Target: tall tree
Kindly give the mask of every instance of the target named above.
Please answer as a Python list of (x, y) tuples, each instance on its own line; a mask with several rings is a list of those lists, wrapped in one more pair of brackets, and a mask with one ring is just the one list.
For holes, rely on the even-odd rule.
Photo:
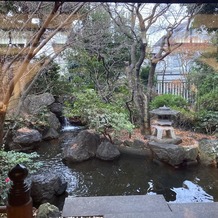
[[(72, 78), (78, 77), (78, 70), (81, 77), (86, 78), (92, 86), (97, 92), (101, 99), (107, 102), (113, 101), (113, 94), (120, 84), (119, 78), (122, 76), (125, 62), (128, 58), (129, 53), (128, 49), (129, 47), (128, 40), (125, 35), (121, 31), (117, 31), (117, 27), (112, 21), (108, 14), (100, 4), (96, 9), (89, 13), (83, 21), (79, 29), (75, 30), (71, 33), (71, 38), (75, 39), (75, 35), (79, 36), (71, 43), (72, 50), (68, 56), (69, 64), (72, 68), (71, 73)], [(97, 4), (95, 2), (92, 6)]]
[[(114, 7), (114, 10), (108, 3), (106, 6), (108, 12), (121, 31), (131, 40), (131, 55), (129, 63), (126, 69), (129, 80), (130, 81), (129, 86), (132, 91), (133, 96), (132, 98), (138, 111), (139, 123), (141, 127), (141, 132), (144, 134), (150, 134), (149, 109), (149, 102), (151, 98), (151, 92), (153, 85), (155, 69), (158, 62), (162, 60), (181, 45), (176, 44), (172, 44), (172, 40), (175, 29), (181, 24), (183, 20), (187, 19), (188, 23), (194, 13), (192, 9), (190, 13), (184, 11), (180, 12), (173, 5), (167, 4), (151, 4), (132, 3), (124, 5), (124, 10), (129, 12), (129, 23), (124, 18), (120, 16), (120, 7)], [(161, 29), (166, 33), (160, 32), (163, 36), (158, 50), (155, 55), (150, 58), (150, 64), (151, 64), (147, 87), (147, 91), (143, 90), (140, 78), (140, 70), (145, 59), (148, 55), (149, 51), (148, 40), (149, 35), (155, 27), (155, 25), (160, 24), (165, 24)]]

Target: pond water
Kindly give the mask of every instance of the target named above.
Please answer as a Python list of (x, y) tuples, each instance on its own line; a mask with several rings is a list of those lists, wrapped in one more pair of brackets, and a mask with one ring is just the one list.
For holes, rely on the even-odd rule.
[[(161, 166), (156, 164), (149, 159), (144, 157), (123, 155), (117, 160), (112, 162), (107, 162), (96, 159), (92, 159), (81, 163), (66, 165), (62, 162), (60, 141), (52, 141), (43, 144), (38, 151), (40, 155), (40, 159), (43, 163), (43, 167), (38, 171), (41, 173), (53, 172), (62, 173), (68, 183), (67, 190), (70, 196), (92, 196), (125, 195), (141, 195), (147, 194), (151, 195), (158, 194), (162, 194), (168, 202), (209, 202), (218, 201), (218, 169), (195, 166), (179, 169), (175, 169), (169, 166)], [(67, 136), (63, 136), (66, 143), (67, 139)]]

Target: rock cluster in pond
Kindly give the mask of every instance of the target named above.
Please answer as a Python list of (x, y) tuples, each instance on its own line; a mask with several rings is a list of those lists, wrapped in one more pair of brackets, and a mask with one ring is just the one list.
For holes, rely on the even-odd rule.
[(82, 130), (70, 143), (70, 144), (64, 146), (63, 149), (62, 156), (63, 154), (63, 159), (67, 162), (79, 162), (90, 159), (91, 158), (96, 157), (103, 160), (112, 160), (120, 156), (120, 152), (116, 146), (107, 141), (101, 141), (100, 137), (97, 133), (93, 133), (87, 130)]
[(135, 139), (133, 141), (127, 140), (123, 142), (118, 140), (115, 141), (116, 145), (121, 153), (124, 153), (134, 155), (138, 155), (153, 159), (155, 162), (160, 163), (162, 162), (170, 165), (175, 167), (200, 164), (206, 166), (213, 166), (218, 167), (218, 140), (204, 139), (197, 141), (193, 139), (193, 142), (189, 145), (184, 146), (180, 145), (172, 144), (166, 144), (160, 143), (153, 141), (147, 141)]
[(117, 140), (113, 141), (116, 143), (112, 144), (110, 142), (105, 140), (101, 140), (100, 136), (96, 133), (91, 132), (87, 130), (82, 130), (76, 137), (71, 140), (69, 144), (65, 144), (63, 147), (62, 158), (67, 162), (81, 162), (89, 159), (95, 157), (104, 160), (113, 160), (119, 157), (121, 153), (136, 155), (145, 156), (154, 160), (160, 161), (175, 167), (193, 164), (198, 164), (199, 162), (205, 165), (207, 161), (211, 164), (218, 159), (217, 156), (211, 159), (211, 155), (215, 148), (218, 154), (218, 145), (214, 142), (213, 146), (209, 145), (206, 141), (209, 147), (205, 147), (205, 145), (200, 145), (204, 142), (199, 143), (193, 139), (193, 143), (188, 146), (184, 146), (173, 144), (167, 144), (159, 143), (152, 141), (147, 142), (142, 140), (136, 139), (132, 141), (126, 139), (124, 142)]
[(32, 123), (24, 129), (24, 128), (19, 129), (15, 131), (14, 130), (13, 141), (9, 143), (9, 148), (13, 150), (21, 151), (30, 150), (34, 149), (40, 141), (45, 140), (50, 140), (59, 138), (60, 134), (61, 124), (60, 120), (60, 116), (62, 116), (63, 104), (57, 101), (52, 94), (48, 93), (44, 93), (39, 95), (28, 95), (24, 101), (22, 109), (21, 117), (22, 115), (24, 120), (26, 116), (29, 117), (34, 116), (37, 120), (37, 116), (40, 116), (40, 114), (44, 114), (44, 118), (47, 124), (42, 128), (34, 126)]
[(166, 144), (160, 143), (153, 141), (145, 141), (137, 139), (136, 139), (132, 141), (128, 140), (123, 141), (125, 142), (116, 141), (117, 146), (120, 152), (123, 153), (142, 156), (153, 159), (155, 162), (158, 161), (168, 164), (174, 167), (182, 166), (192, 164), (196, 164), (198, 163), (199, 155), (199, 149), (197, 141), (191, 145), (189, 146), (184, 146), (173, 144)]

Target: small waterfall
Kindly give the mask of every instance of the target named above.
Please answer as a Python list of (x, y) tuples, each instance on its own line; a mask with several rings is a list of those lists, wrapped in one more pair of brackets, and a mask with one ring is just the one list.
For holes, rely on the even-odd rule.
[(70, 122), (69, 122), (68, 118), (64, 117), (64, 122), (63, 126), (66, 127), (71, 126)]
[(62, 126), (62, 131), (71, 131), (76, 130), (81, 128), (77, 126), (75, 126), (70, 123), (68, 118), (64, 117), (63, 128)]

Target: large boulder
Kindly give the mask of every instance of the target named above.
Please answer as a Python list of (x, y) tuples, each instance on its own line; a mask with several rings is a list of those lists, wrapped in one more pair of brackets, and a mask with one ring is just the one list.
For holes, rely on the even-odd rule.
[(155, 158), (171, 165), (175, 166), (180, 164), (183, 163), (185, 154), (184, 149), (180, 146), (173, 144), (162, 144), (155, 142), (149, 142), (150, 148), (152, 150), (154, 157)]
[(95, 156), (97, 148), (100, 144), (101, 143), (99, 135), (95, 133), (91, 133), (91, 132), (87, 130), (83, 130), (72, 140), (71, 144), (67, 145), (63, 148), (63, 159), (67, 161), (68, 162), (79, 162), (90, 159), (90, 158)]
[(43, 138), (42, 136), (43, 140), (50, 140), (59, 138), (59, 134), (60, 135), (57, 131), (57, 130), (53, 128), (48, 128), (50, 129), (46, 129), (43, 133)]
[(203, 139), (199, 141), (199, 158), (200, 162), (202, 165), (211, 166), (217, 166), (218, 164), (218, 140), (215, 140)]
[(57, 197), (62, 195), (65, 194), (67, 187), (67, 183), (64, 179), (62, 175), (58, 174), (50, 173), (45, 174), (47, 175), (36, 175), (31, 177), (31, 184), (30, 188), (31, 192), (31, 196), (35, 204), (38, 205), (48, 202), (52, 204), (57, 200)]
[(44, 93), (40, 95), (28, 95), (24, 101), (23, 105), (24, 109), (27, 113), (34, 114), (36, 114), (40, 112), (43, 108), (48, 106), (52, 104), (55, 100), (55, 99), (52, 94), (48, 93)]
[(161, 161), (171, 165), (175, 167), (180, 165), (189, 161), (196, 161), (198, 157), (198, 147), (196, 146), (183, 147), (179, 145), (171, 144), (163, 144), (155, 142), (149, 142), (149, 145), (151, 150), (153, 154), (153, 158)]
[(113, 160), (119, 157), (120, 155), (120, 153), (117, 147), (113, 144), (107, 141), (105, 141), (101, 143), (98, 147), (96, 153), (96, 157), (102, 160)]
[(25, 128), (21, 128), (17, 130), (14, 137), (13, 138), (13, 142), (19, 144), (29, 144), (37, 142), (40, 142), (42, 140), (42, 136), (39, 132), (38, 130), (32, 129), (31, 129), (24, 127)]

